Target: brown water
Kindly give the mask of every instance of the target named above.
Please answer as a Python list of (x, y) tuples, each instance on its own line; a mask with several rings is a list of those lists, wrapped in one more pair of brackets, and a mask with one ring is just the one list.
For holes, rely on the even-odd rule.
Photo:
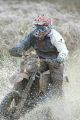
[(50, 97), (52, 98), (47, 98), (45, 102), (39, 103), (40, 104), (36, 106), (31, 112), (26, 114), (24, 118), (23, 116), (20, 120), (32, 120), (30, 119), (37, 120), (80, 120), (80, 75), (79, 73), (80, 69), (79, 64), (80, 66), (80, 57), (79, 52), (80, 52), (78, 49), (70, 59), (68, 63), (67, 64), (66, 74), (68, 75), (69, 79), (69, 83), (64, 82), (63, 88), (64, 90), (64, 96), (62, 100), (60, 98), (59, 100), (55, 99), (55, 96)]
[[(0, 50), (0, 102), (6, 94), (10, 91), (12, 87), (9, 81), (9, 79), (19, 66), (20, 60), (19, 58), (14, 58), (10, 56), (9, 57), (8, 49), (15, 45), (22, 37), (30, 31), (32, 23), (32, 21), (35, 17), (36, 16), (40, 14), (45, 14), (51, 16), (53, 20), (54, 26), (57, 30), (59, 30), (65, 39), (67, 45), (69, 50), (72, 51), (74, 50), (73, 55), (71, 51), (70, 53), (70, 57), (71, 56), (66, 64), (66, 68), (65, 71), (69, 78), (69, 83), (64, 83), (63, 87), (64, 91), (64, 96), (63, 100), (56, 100), (54, 96), (53, 96), (49, 99), (48, 97), (45, 102), (41, 103), (40, 103), (29, 113), (28, 113), (23, 117), (19, 120), (67, 120), (80, 120), (80, 114), (79, 116), (80, 110), (80, 82), (79, 77), (80, 79), (80, 72), (79, 74), (80, 68), (80, 52), (79, 48), (80, 38), (80, 17), (79, 12), (75, 6), (74, 5), (73, 10), (68, 6), (63, 6), (59, 4), (62, 2), (55, 3), (46, 1), (38, 2), (28, 2), (24, 0), (25, 1), (11, 1), (7, 0), (9, 1), (0, 1), (0, 45), (1, 43)], [(78, 5), (78, 9), (79, 11), (79, 7)], [(78, 50), (75, 49), (77, 48)]]

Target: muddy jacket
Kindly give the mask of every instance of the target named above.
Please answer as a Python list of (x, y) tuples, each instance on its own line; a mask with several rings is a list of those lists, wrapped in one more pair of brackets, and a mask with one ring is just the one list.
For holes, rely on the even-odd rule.
[(63, 38), (56, 30), (52, 29), (51, 28), (51, 32), (45, 36), (44, 40), (39, 40), (39, 38), (34, 36), (33, 33), (35, 32), (33, 31), (27, 36), (23, 39), (16, 45), (15, 49), (17, 49), (17, 54), (19, 51), (20, 49), (22, 53), (24, 50), (27, 50), (31, 47), (33, 47), (36, 51), (39, 57), (44, 58), (54, 58), (58, 56), (65, 58), (63, 59), (65, 60), (68, 54), (68, 51)]

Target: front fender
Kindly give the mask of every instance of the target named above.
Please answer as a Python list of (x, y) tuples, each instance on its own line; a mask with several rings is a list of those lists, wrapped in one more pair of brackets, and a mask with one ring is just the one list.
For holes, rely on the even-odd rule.
[(11, 81), (9, 82), (13, 85), (23, 80), (24, 78), (29, 79), (29, 75), (23, 72), (24, 73), (18, 72), (14, 74), (13, 74), (9, 81)]

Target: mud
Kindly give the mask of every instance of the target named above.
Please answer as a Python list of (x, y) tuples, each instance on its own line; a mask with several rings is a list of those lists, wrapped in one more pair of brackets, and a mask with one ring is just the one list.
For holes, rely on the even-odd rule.
[[(6, 94), (10, 91), (12, 87), (9, 81), (9, 79), (15, 71), (16, 72), (19, 67), (21, 59), (12, 57), (9, 55), (8, 50), (13, 46), (28, 33), (31, 29), (33, 25), (32, 22), (37, 15), (41, 14), (45, 14), (50, 16), (53, 20), (53, 27), (59, 31), (63, 36), (66, 42), (68, 48), (70, 52), (70, 57), (68, 61), (66, 63), (65, 74), (68, 75), (69, 79), (69, 83), (65, 83), (65, 80), (63, 86), (64, 92), (64, 96), (62, 100), (56, 100), (54, 95), (49, 98), (47, 98), (45, 102), (40, 103), (29, 113), (28, 113), (23, 117), (19, 120), (32, 120), (30, 119), (37, 120), (80, 120), (80, 114), (79, 116), (80, 110), (80, 79), (79, 81), (80, 75), (79, 73), (80, 69), (80, 50), (78, 49), (80, 46), (80, 24), (79, 5), (77, 0), (77, 3), (78, 9), (72, 4), (73, 9), (72, 10), (69, 4), (69, 0), (67, 3), (67, 6), (61, 4), (64, 2), (60, 2), (58, 1), (57, 3), (52, 1), (48, 2), (49, 1), (33, 1), (35, 2), (29, 1), (25, 1), (13, 0), (15, 1), (6, 0), (8, 1), (2, 0), (0, 2), (0, 102)], [(75, 2), (75, 0), (74, 0), (74, 4)]]

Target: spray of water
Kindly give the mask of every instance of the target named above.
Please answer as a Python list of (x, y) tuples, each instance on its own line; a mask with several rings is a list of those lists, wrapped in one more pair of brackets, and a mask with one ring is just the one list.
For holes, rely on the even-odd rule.
[[(40, 14), (45, 14), (51, 16), (53, 20), (54, 24), (54, 28), (56, 27), (62, 34), (65, 40), (70, 51), (72, 51), (79, 46), (80, 40), (80, 16), (75, 7), (74, 6), (74, 11), (70, 11), (61, 6), (57, 3), (54, 4), (49, 2), (43, 1), (41, 3), (35, 2), (32, 3), (31, 1), (27, 3), (28, 2), (24, 0), (23, 2), (21, 1), (16, 0), (12, 1), (7, 0), (4, 4), (4, 0), (0, 1), (1, 6), (0, 7), (0, 26), (1, 24), (0, 31), (0, 45), (1, 43), (0, 50), (0, 102), (4, 96), (10, 91), (12, 87), (10, 84), (9, 79), (16, 71), (19, 60), (20, 59), (12, 58), (7, 55), (6, 51), (12, 46), (13, 46), (13, 40), (15, 45), (28, 31), (30, 31), (31, 26), (33, 18), (36, 16)], [(80, 90), (80, 79), (79, 81), (80, 75), (79, 73), (80, 69), (80, 50), (76, 50), (71, 56), (66, 64), (67, 68), (66, 69), (66, 74), (68, 75), (69, 79), (69, 83), (64, 82), (63, 87), (64, 91), (64, 95), (63, 99), (56, 99), (55, 96), (52, 96), (41, 103), (38, 103), (38, 104), (32, 111), (28, 113), (23, 117), (19, 119), (22, 120), (48, 120), (80, 120), (80, 114), (79, 116), (80, 110), (80, 94), (79, 96)]]
[(69, 83), (64, 82), (63, 88), (64, 90), (64, 95), (63, 99), (56, 99), (55, 96), (50, 97), (52, 98), (48, 98), (43, 102), (38, 104), (32, 111), (28, 113), (23, 117), (19, 120), (32, 120), (30, 119), (37, 120), (80, 120), (80, 93), (79, 95), (80, 91), (80, 80), (79, 82), (80, 76), (79, 71), (80, 71), (79, 67), (80, 63), (80, 59), (79, 50), (75, 52), (73, 56), (72, 56), (67, 64), (67, 72), (66, 70), (69, 79)]

